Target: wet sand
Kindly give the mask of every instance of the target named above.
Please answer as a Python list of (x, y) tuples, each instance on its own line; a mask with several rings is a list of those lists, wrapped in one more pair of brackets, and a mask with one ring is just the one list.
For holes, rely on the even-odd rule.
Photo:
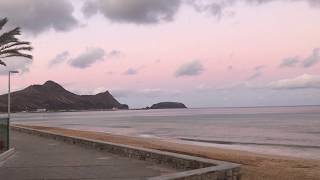
[(165, 151), (174, 152), (208, 158), (232, 162), (242, 164), (243, 180), (316, 180), (320, 180), (320, 160), (315, 160), (303, 159), (290, 157), (271, 155), (260, 154), (243, 151), (225, 149), (210, 147), (175, 143), (157, 139), (137, 137), (131, 137), (106, 133), (83, 131), (58, 128), (35, 126), (23, 126), (27, 127), (61, 134), (105, 141), (142, 147), (161, 150)]

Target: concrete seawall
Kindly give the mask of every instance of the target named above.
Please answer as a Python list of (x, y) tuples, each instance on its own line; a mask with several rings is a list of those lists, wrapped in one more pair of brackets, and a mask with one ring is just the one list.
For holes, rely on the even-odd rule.
[(238, 164), (221, 161), (214, 160), (192, 156), (150, 149), (143, 148), (120, 144), (118, 144), (102, 141), (83, 138), (79, 137), (69, 136), (58, 134), (40, 130), (17, 126), (12, 126), (13, 130), (26, 133), (40, 136), (79, 145), (97, 149), (103, 151), (126, 157), (147, 161), (172, 167), (180, 170), (183, 172), (174, 173), (161, 176), (157, 177), (149, 178), (152, 180), (167, 180), (171, 179), (180, 180), (208, 180), (206, 179), (215, 180), (240, 180), (241, 176), (240, 169), (240, 165)]

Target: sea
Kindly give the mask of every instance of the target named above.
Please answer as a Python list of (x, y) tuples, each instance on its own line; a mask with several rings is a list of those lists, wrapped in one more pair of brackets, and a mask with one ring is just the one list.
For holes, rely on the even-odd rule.
[(144, 110), (93, 111), (73, 112), (19, 113), (12, 114), (12, 122), (18, 124), (44, 126), (65, 128), (79, 130), (110, 133), (135, 137), (156, 138), (186, 144), (232, 149), (265, 154), (281, 155), (309, 159), (320, 159), (320, 106), (299, 106), (297, 107), (261, 107), (239, 108), (200, 108), (178, 109)]

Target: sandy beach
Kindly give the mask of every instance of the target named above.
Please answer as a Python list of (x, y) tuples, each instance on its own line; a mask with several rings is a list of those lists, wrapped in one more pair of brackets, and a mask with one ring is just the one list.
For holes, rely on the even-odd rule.
[(103, 133), (84, 131), (66, 129), (49, 127), (35, 126), (23, 126), (25, 127), (57, 133), (65, 135), (75, 136), (99, 140), (142, 147), (156, 149), (160, 150), (180, 153), (226, 161), (242, 164), (243, 180), (260, 180), (258, 179), (268, 180), (319, 180), (320, 174), (320, 160), (311, 160), (280, 156), (260, 154), (242, 151), (217, 148), (175, 143), (151, 138), (132, 137)]

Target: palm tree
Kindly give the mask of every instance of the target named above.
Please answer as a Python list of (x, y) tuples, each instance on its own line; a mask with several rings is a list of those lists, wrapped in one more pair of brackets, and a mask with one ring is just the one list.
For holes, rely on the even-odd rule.
[[(13, 29), (0, 35), (0, 65), (2, 65), (6, 66), (6, 64), (2, 61), (4, 58), (15, 57), (24, 57), (32, 60), (33, 56), (32, 55), (24, 53), (26, 51), (30, 51), (34, 48), (31, 47), (30, 42), (22, 41), (19, 40), (16, 36), (20, 35), (21, 34), (20, 29), (21, 28), (17, 27)], [(2, 19), (0, 19), (0, 32), (4, 26), (8, 21), (7, 17)]]

